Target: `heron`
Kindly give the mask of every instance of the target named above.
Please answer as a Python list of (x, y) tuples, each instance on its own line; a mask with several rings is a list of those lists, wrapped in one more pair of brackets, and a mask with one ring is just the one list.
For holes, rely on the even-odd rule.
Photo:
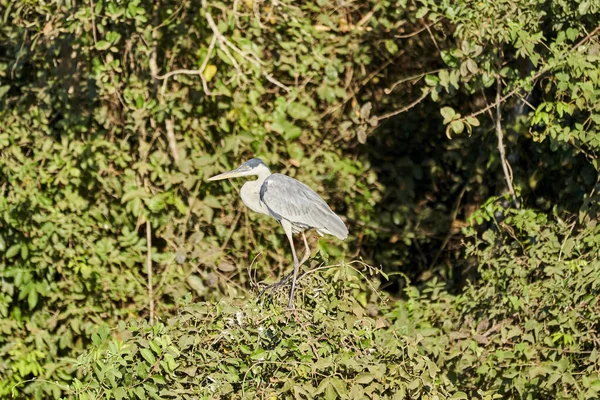
[[(310, 187), (299, 181), (286, 175), (278, 173), (272, 173), (260, 158), (252, 158), (234, 170), (210, 177), (207, 181), (213, 181), (231, 178), (251, 176), (258, 176), (256, 180), (247, 181), (242, 187), (240, 193), (242, 200), (247, 207), (253, 211), (273, 217), (281, 224), (291, 247), (294, 265), (288, 307), (293, 308), (294, 293), (299, 267), (310, 257), (311, 251), (306, 238), (305, 231), (309, 229), (315, 229), (318, 234), (322, 236), (326, 234), (345, 240), (348, 235), (348, 229), (340, 217), (332, 211), (328, 204), (314, 191)], [(293, 234), (301, 233), (305, 248), (305, 254), (299, 263), (294, 244)], [(289, 278), (284, 278), (283, 282)]]

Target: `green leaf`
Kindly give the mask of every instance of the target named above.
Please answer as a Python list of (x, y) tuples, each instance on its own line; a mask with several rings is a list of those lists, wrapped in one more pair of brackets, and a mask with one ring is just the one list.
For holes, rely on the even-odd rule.
[(113, 390), (113, 394), (116, 400), (121, 400), (127, 397), (127, 394), (124, 388), (120, 387), (117, 388)]
[(446, 124), (450, 122), (456, 115), (456, 113), (453, 108), (449, 107), (443, 107), (440, 111), (441, 115), (445, 118), (444, 119), (443, 123)]
[(27, 298), (29, 309), (32, 310), (34, 309), (38, 302), (39, 295), (35, 287), (32, 287), (29, 292)]
[(358, 374), (354, 380), (355, 380), (355, 382), (362, 384), (367, 384), (374, 380), (374, 375), (371, 373), (361, 373), (359, 374)]
[(150, 365), (154, 365), (156, 363), (156, 359), (154, 355), (151, 350), (146, 348), (139, 349), (142, 356)]
[(450, 397), (448, 398), (451, 400), (468, 400), (468, 395), (464, 392), (460, 391), (455, 393)]
[(454, 132), (454, 133), (459, 134), (463, 132), (464, 128), (464, 124), (462, 121), (458, 120), (456, 121), (452, 121), (451, 126), (451, 127)]
[(386, 40), (385, 42), (385, 46), (388, 52), (392, 55), (396, 55), (398, 51), (398, 45), (392, 40)]
[(425, 81), (426, 85), (433, 87), (437, 86), (438, 82), (439, 84), (439, 80), (438, 76), (434, 75), (426, 75), (425, 77)]
[(416, 18), (419, 19), (423, 18), (429, 11), (429, 9), (424, 7), (419, 9), (418, 9), (416, 14), (415, 15)]
[(210, 82), (213, 78), (217, 72), (217, 66), (215, 65), (210, 64), (206, 66), (204, 71), (203, 72), (203, 76), (206, 80), (206, 81)]
[(29, 249), (27, 244), (23, 244), (20, 249), (21, 257), (24, 260), (28, 259), (29, 253)]
[(480, 124), (479, 120), (475, 117), (473, 116), (469, 116), (465, 119), (468, 124), (475, 127), (479, 126)]
[(145, 400), (146, 398), (146, 394), (144, 389), (142, 386), (138, 386), (132, 390), (134, 391), (134, 392), (137, 397), (141, 400)]
[(312, 113), (312, 109), (305, 105), (297, 102), (293, 102), (288, 106), (287, 111), (288, 115), (294, 119), (299, 120), (306, 120)]
[(15, 244), (8, 248), (8, 249), (6, 252), (6, 256), (8, 259), (12, 258), (18, 254), (20, 250), (20, 244)]
[(111, 47), (112, 43), (108, 41), (104, 40), (102, 40), (97, 42), (95, 47), (96, 47), (97, 50), (102, 50), (100, 51), (106, 50)]
[(590, 8), (590, 2), (586, 0), (580, 3), (579, 2), (578, 11), (580, 15), (584, 15), (587, 14), (587, 13)]
[(2, 99), (10, 89), (12, 87), (9, 85), (3, 85), (1, 86), (0, 87), (0, 99)]
[(571, 41), (575, 41), (579, 34), (579, 31), (576, 29), (571, 27), (569, 28), (568, 28), (566, 32), (567, 38)]

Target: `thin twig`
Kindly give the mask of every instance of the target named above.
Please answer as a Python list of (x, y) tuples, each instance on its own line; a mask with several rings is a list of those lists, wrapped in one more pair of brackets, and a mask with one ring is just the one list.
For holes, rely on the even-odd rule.
[(394, 35), (395, 38), (404, 39), (410, 38), (415, 36), (419, 34), (437, 24), (441, 22), (446, 18), (444, 17), (428, 25), (425, 24), (421, 18), (421, 21), (424, 26), (416, 31), (407, 34), (401, 35)]
[(220, 248), (220, 251), (223, 251), (227, 245), (231, 238), (236, 228), (240, 218), (243, 212), (238, 210), (236, 214), (236, 216), (232, 225), (228, 233), (228, 235), (223, 243)]
[(259, 27), (260, 29), (264, 29), (265, 28), (261, 21), (261, 18), (259, 6), (259, 2), (257, 1), (253, 1), (253, 11)]
[(162, 75), (153, 75), (155, 79), (161, 80), (170, 78), (172, 76), (180, 74), (193, 75), (198, 75), (202, 76), (205, 69), (212, 54), (216, 41), (216, 36), (213, 35), (207, 51), (207, 54), (200, 68), (195, 70), (185, 69), (179, 69), (172, 71), (166, 73)]
[(447, 234), (444, 239), (441, 246), (429, 267), (428, 270), (432, 270), (434, 268), (437, 261), (447, 245), (449, 241), (452, 236), (452, 226), (457, 217), (458, 212), (460, 208), (461, 201), (467, 188), (466, 184), (461, 191), (458, 197), (452, 214), (450, 227)]
[[(495, 102), (471, 114), (460, 119), (460, 122), (469, 119), (467, 118), (475, 117), (495, 107), (500, 103), (503, 103), (521, 90), (522, 90), (522, 86), (518, 86), (502, 97)], [(575, 45), (567, 52), (562, 56), (563, 60), (568, 52), (569, 53), (575, 50), (584, 44), (600, 32), (600, 26), (595, 29), (583, 39)], [(531, 82), (534, 82), (538, 79), (544, 74), (550, 70), (546, 68), (549, 66), (547, 64), (545, 68), (540, 69), (531, 79)]]
[(151, 229), (151, 225), (149, 219), (146, 222), (147, 249), (147, 268), (148, 282), (147, 284), (149, 300), (149, 321), (152, 326), (154, 322), (154, 297), (152, 279), (153, 281), (152, 260), (152, 254)]
[(392, 84), (389, 88), (385, 88), (384, 91), (385, 94), (389, 94), (399, 85), (406, 82), (420, 79), (424, 76), (431, 74), (434, 74), (445, 70), (449, 70), (449, 68), (443, 68), (435, 70), (421, 73), (407, 77), (401, 79)]
[(21, 46), (17, 54), (17, 57), (13, 66), (11, 69), (11, 78), (15, 79), (14, 78), (14, 73), (18, 65), (20, 59), (23, 53), (22, 52), (27, 40), (26, 39), (29, 31), (25, 30), (24, 32), (23, 39)]
[(250, 281), (250, 287), (258, 287), (258, 283), (256, 280), (256, 273), (254, 277), (252, 275), (252, 267), (256, 261), (259, 256), (264, 252), (262, 251), (260, 251), (253, 259), (251, 263), (249, 264), (248, 269), (248, 274)]
[(600, 25), (593, 30), (593, 31), (580, 41), (571, 48), (571, 52), (572, 51), (578, 48), (584, 44), (594, 36), (598, 33), (600, 32)]
[(179, 155), (178, 151), (177, 144), (174, 132), (174, 123), (172, 118), (165, 119), (165, 124), (167, 135), (170, 151), (171, 149), (172, 156), (177, 166), (179, 163)]
[(502, 84), (500, 77), (498, 75), (497, 80), (496, 105), (496, 131), (498, 142), (498, 148), (506, 182), (509, 191), (513, 200), (515, 207), (519, 209), (519, 203), (516, 197), (509, 171), (508, 162), (506, 158), (504, 145), (503, 142), (503, 134), (501, 122), (502, 117), (501, 110), (501, 103), (500, 99)]
[(96, 46), (97, 42), (97, 36), (95, 20), (95, 16), (93, 0), (89, 0), (90, 10), (91, 10), (92, 24), (92, 30), (94, 43)]
[(241, 71), (237, 62), (230, 54), (227, 47), (231, 48), (234, 52), (238, 53), (241, 57), (258, 68), (264, 77), (270, 82), (288, 92), (292, 90), (291, 89), (276, 79), (270, 74), (264, 70), (262, 66), (264, 64), (255, 54), (249, 53), (253, 56), (251, 57), (246, 53), (241, 50), (222, 35), (218, 28), (208, 9), (206, 0), (202, 0), (202, 5), (205, 10), (205, 17), (213, 33), (221, 45), (221, 49), (227, 54), (238, 71)]
[(414, 101), (408, 105), (402, 108), (386, 114), (379, 116), (376, 117), (378, 121), (384, 119), (386, 119), (407, 111), (415, 106), (425, 99), (431, 92), (432, 89), (427, 89), (429, 90), (425, 90), (423, 94), (418, 98)]
[(441, 50), (430, 28), (430, 25), (426, 25), (423, 21), (423, 24), (425, 24), (425, 27), (429, 34), (439, 54), (441, 55)]
[(534, 111), (536, 110), (536, 106), (535, 108), (522, 94), (518, 93), (515, 94), (521, 99), (521, 100), (524, 104), (528, 106)]
[(410, 38), (415, 36), (419, 34), (427, 29), (427, 25), (416, 31), (409, 33), (411, 34), (399, 35), (394, 35), (395, 38), (404, 39)]
[(561, 261), (564, 248), (565, 245), (567, 240), (568, 240), (572, 233), (576, 225), (577, 221), (576, 221), (571, 224), (571, 226), (568, 235), (566, 235), (561, 245), (558, 257), (558, 262), (560, 262)]

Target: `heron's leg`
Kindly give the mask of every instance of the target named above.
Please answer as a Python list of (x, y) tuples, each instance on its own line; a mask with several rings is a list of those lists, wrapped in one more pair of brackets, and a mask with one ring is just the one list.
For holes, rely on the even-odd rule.
[(292, 252), (293, 257), (294, 267), (291, 287), (289, 300), (288, 307), (293, 309), (293, 303), (295, 287), (296, 282), (298, 273), (299, 265), (293, 242), (293, 236), (292, 227), (291, 223), (285, 220), (282, 220), (281, 223), (284, 230), (289, 241)]
[(305, 248), (305, 253), (302, 260), (301, 260), (299, 264), (300, 266), (304, 264), (308, 259), (311, 255), (311, 250), (308, 244), (304, 230), (302, 233), (302, 237), (304, 242)]

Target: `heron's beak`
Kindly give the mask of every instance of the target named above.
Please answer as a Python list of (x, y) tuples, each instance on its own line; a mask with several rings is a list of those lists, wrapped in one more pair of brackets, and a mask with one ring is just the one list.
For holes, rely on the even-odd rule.
[(213, 176), (207, 179), (209, 181), (223, 180), (224, 179), (233, 178), (241, 176), (245, 171), (240, 170), (240, 168), (237, 168), (237, 169), (227, 172)]

